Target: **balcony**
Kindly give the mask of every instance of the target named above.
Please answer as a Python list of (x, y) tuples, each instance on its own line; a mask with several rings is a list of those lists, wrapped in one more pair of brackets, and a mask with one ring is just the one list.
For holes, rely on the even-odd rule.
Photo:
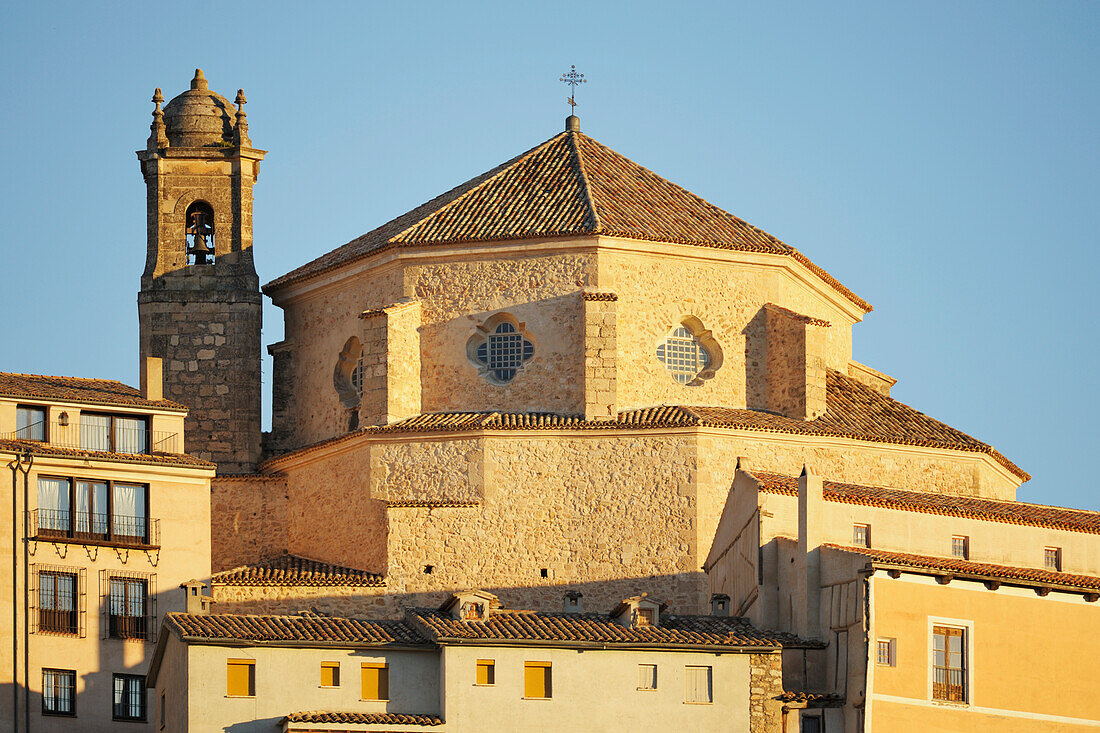
[(56, 422), (37, 422), (7, 433), (0, 434), (0, 439), (42, 442), (50, 446), (94, 452), (106, 452), (143, 455), (159, 453), (179, 454), (183, 449), (180, 433), (102, 424), (81, 424)]
[(96, 545), (140, 549), (160, 549), (159, 520), (142, 517), (79, 512), (74, 516), (70, 511), (38, 509), (27, 512), (29, 533), (32, 540), (73, 544)]

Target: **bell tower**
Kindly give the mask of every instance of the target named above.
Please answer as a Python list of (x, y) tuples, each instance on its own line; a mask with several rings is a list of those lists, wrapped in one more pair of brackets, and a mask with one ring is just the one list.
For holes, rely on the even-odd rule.
[(261, 454), (261, 420), (260, 353), (262, 303), (252, 250), (252, 191), (265, 151), (254, 149), (249, 138), (243, 91), (239, 89), (234, 104), (210, 89), (201, 69), (197, 69), (189, 89), (161, 108), (163, 98), (159, 87), (154, 94), (153, 122), (146, 149), (137, 152), (147, 189), (147, 257), (138, 298), (141, 356), (163, 359), (164, 397), (190, 407), (186, 428), (186, 451), (217, 463), (219, 474), (253, 472)]

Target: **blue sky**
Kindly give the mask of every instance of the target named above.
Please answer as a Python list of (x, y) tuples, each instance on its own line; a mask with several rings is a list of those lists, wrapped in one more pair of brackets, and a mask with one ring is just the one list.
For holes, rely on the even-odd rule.
[[(1019, 493), (1026, 500), (1100, 509), (1090, 461), (1096, 451), (1098, 330), (1093, 312), (1098, 253), (1097, 225), (1100, 5), (1093, 3), (891, 3), (613, 4), (333, 3), (195, 3), (182, 12), (154, 3), (10, 3), (0, 35), (1, 149), (7, 180), (0, 207), (4, 283), (0, 291), (0, 370), (138, 379), (136, 296), (145, 250), (144, 187), (134, 153), (147, 139), (153, 87), (161, 86), (167, 99), (186, 89), (195, 67), (203, 67), (213, 89), (229, 97), (245, 88), (252, 140), (268, 152), (256, 190), (254, 251), (263, 283), (557, 133), (569, 108), (559, 76), (573, 63), (590, 81), (577, 92), (582, 129), (596, 139), (799, 248), (876, 307), (854, 333), (854, 358), (899, 378), (896, 398), (992, 444), (1035, 476)], [(281, 339), (280, 311), (266, 306), (264, 344)]]

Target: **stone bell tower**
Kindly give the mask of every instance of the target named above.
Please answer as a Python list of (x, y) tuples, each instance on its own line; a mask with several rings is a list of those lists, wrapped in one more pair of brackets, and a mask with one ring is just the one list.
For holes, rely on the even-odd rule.
[(186, 451), (218, 464), (218, 473), (253, 472), (261, 453), (261, 295), (252, 255), (252, 191), (265, 151), (254, 149), (249, 138), (243, 90), (238, 91), (234, 105), (210, 89), (201, 69), (197, 70), (189, 88), (161, 109), (161, 89), (155, 91), (153, 121), (146, 149), (137, 153), (147, 188), (147, 258), (138, 299), (141, 356), (163, 359), (164, 397), (187, 405)]

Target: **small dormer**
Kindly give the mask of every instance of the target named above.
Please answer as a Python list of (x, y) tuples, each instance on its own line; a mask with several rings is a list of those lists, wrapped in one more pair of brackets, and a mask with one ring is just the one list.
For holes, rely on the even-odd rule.
[(725, 594), (713, 594), (711, 597), (711, 615), (717, 617), (729, 617), (730, 597)]
[(583, 606), (582, 601), (583, 595), (580, 591), (572, 590), (565, 593), (563, 610), (567, 613), (583, 613)]
[(468, 590), (453, 594), (440, 608), (440, 612), (448, 613), (455, 620), (472, 621), (485, 621), (500, 604), (498, 597), (490, 593), (479, 590)]
[(668, 606), (644, 593), (640, 595), (625, 599), (611, 612), (611, 617), (615, 622), (627, 627), (633, 627), (660, 626), (660, 615)]

